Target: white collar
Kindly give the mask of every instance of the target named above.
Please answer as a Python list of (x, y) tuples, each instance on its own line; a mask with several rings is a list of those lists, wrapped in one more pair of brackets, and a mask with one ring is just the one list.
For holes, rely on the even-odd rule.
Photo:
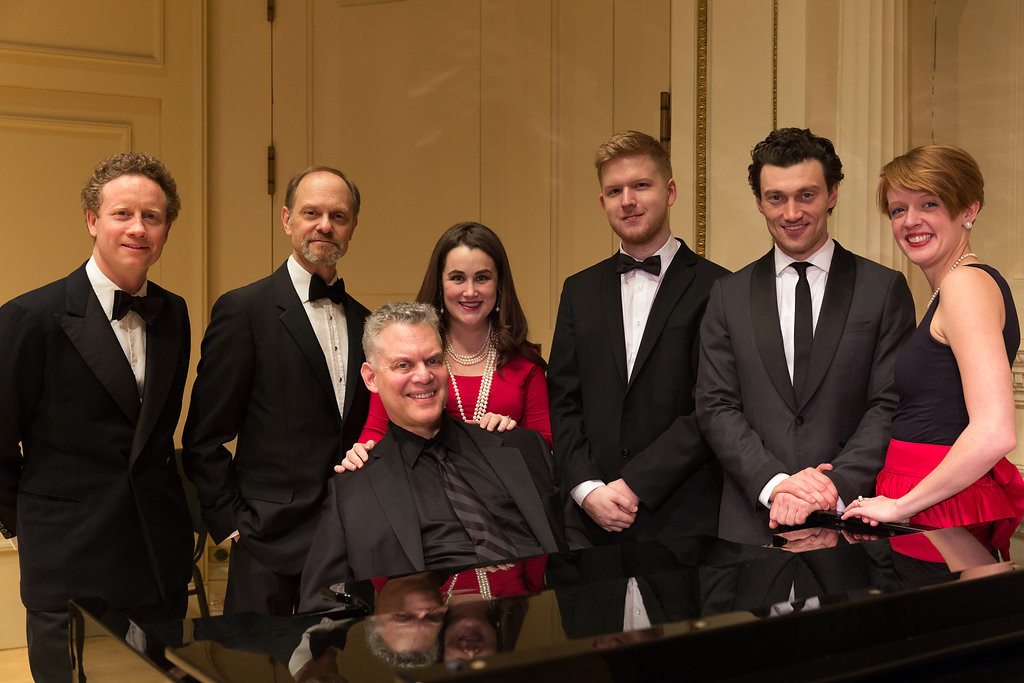
[[(830, 236), (823, 245), (812, 256), (802, 260), (813, 265), (828, 273), (834, 252), (835, 242)], [(781, 276), (784, 270), (797, 260), (781, 251), (777, 245), (773, 249), (774, 255), (775, 273), (777, 277)]]

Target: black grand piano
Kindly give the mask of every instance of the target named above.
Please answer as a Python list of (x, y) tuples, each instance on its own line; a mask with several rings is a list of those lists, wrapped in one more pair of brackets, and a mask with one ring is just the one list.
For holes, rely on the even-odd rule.
[(71, 603), (71, 644), (76, 680), (273, 682), (298, 681), (602, 681), (1024, 681), (1024, 574), (994, 551), (993, 538), (1007, 536), (1007, 523), (923, 532), (891, 524), (874, 528), (819, 513), (807, 525), (777, 534), (769, 547), (746, 546), (706, 537), (623, 544), (525, 559), (512, 563), (324, 586), (324, 611), (287, 618), (246, 614), (191, 619), (172, 623), (136, 624), (100, 601), (84, 598)]

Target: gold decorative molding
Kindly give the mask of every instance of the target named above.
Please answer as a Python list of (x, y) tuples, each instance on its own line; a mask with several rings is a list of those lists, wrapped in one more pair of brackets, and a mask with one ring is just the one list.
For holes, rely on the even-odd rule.
[(696, 38), (695, 120), (695, 242), (695, 250), (698, 255), (704, 256), (706, 252), (707, 226), (707, 89), (708, 29), (708, 0), (698, 0), (697, 5)]
[(778, 48), (779, 27), (778, 23), (779, 15), (779, 9), (778, 0), (773, 0), (772, 13), (772, 55), (771, 59), (772, 69), (772, 130), (776, 130), (778, 127)]
[[(165, 9), (164, 0), (122, 0), (105, 8), (107, 13), (118, 18), (113, 22), (101, 13), (85, 11), (71, 17), (71, 22), (59, 20), (68, 18), (68, 10), (59, 2), (50, 0), (34, 5), (24, 2), (25, 10), (19, 9), (19, 21), (7, 22), (14, 26), (13, 33), (0, 27), (0, 53), (23, 59), (37, 56), (49, 58), (107, 62), (132, 66), (162, 66), (164, 62)], [(112, 38), (129, 31), (138, 39), (126, 47)], [(20, 15), (24, 12), (32, 12), (32, 20), (26, 23), (27, 15)]]

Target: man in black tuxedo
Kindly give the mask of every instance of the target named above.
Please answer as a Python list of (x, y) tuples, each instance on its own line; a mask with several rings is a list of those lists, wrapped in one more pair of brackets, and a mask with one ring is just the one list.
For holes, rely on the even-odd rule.
[(67, 277), (17, 297), (0, 308), (0, 528), (5, 538), (16, 538), (21, 568), (21, 594), (26, 607), (30, 667), (36, 681), (68, 681), (71, 669), (68, 651), (68, 600), (80, 596), (97, 596), (136, 619), (176, 619), (184, 617), (191, 569), (192, 528), (174, 457), (173, 436), (179, 417), (190, 352), (190, 327), (184, 300), (147, 280), (147, 271), (158, 259), (181, 205), (174, 179), (160, 161), (145, 154), (127, 151), (101, 162), (83, 187), (82, 200), (87, 227), (95, 242), (90, 260)]
[(549, 450), (537, 432), (521, 428), (501, 433), (488, 432), (452, 419), (444, 410), (448, 386), (436, 311), (427, 304), (398, 302), (385, 305), (367, 319), (363, 342), (366, 359), (360, 371), (368, 389), (379, 395), (390, 419), (386, 436), (374, 447), (364, 468), (334, 476), (303, 574), (301, 611), (330, 607), (319, 598), (320, 590), (337, 582), (505, 561), (565, 549), (559, 496), (551, 475)]
[[(360, 205), (359, 189), (340, 171), (326, 167), (310, 167), (294, 176), (288, 186), (280, 218), (293, 246), (292, 256), (272, 275), (219, 297), (205, 335), (184, 436), (184, 468), (199, 490), (202, 514), (216, 543), (233, 537), (225, 604), (225, 612), (252, 611), (269, 614), (291, 614), (297, 605), (300, 576), (332, 470), (359, 434), (367, 414), (369, 396), (357, 373), (363, 359), (359, 342), (367, 310), (344, 291), (344, 282), (336, 276), (336, 262), (344, 255), (356, 226)], [(237, 437), (234, 459), (225, 445)]]
[(702, 429), (726, 472), (720, 516), (720, 536), (737, 542), (764, 543), (770, 539), (770, 527), (802, 523), (813, 509), (840, 510), (859, 495), (873, 495), (875, 478), (883, 463), (896, 396), (893, 375), (896, 349), (914, 325), (914, 306), (904, 275), (848, 252), (828, 235), (828, 218), (838, 199), (843, 166), (831, 142), (804, 129), (777, 129), (754, 148), (748, 176), (758, 209), (764, 217), (775, 246), (763, 257), (714, 285), (701, 331), (701, 356), (697, 390), (697, 411)]
[(693, 388), (696, 377), (698, 329), (712, 283), (728, 271), (694, 254), (683, 241), (671, 236), (667, 211), (677, 198), (668, 152), (649, 135), (632, 131), (615, 135), (597, 149), (596, 164), (601, 189), (600, 202), (621, 245), (619, 253), (565, 280), (547, 369), (556, 457), (563, 485), (586, 515), (571, 507), (580, 524), (566, 516), (569, 527), (582, 526), (590, 544), (716, 533), (721, 480), (720, 468), (702, 438), (694, 414)]

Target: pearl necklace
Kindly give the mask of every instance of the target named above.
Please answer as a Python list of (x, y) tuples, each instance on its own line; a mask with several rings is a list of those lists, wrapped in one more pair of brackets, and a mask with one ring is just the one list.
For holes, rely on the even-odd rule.
[(445, 345), (446, 354), (463, 366), (472, 366), (484, 360), (491, 346), (491, 325), (489, 321), (485, 341), (482, 347), (476, 352), (472, 354), (464, 355), (457, 353), (452, 344), (450, 335), (446, 336)]
[[(472, 417), (472, 421), (480, 421), (487, 411), (487, 404), (496, 366), (497, 352), (489, 340), (485, 350), (486, 361), (480, 387)], [(449, 374), (450, 380), (456, 399), (460, 415), (464, 422), (471, 421), (466, 417), (461, 396), (455, 375), (452, 370), (446, 355), (445, 364)], [(460, 361), (463, 365), (467, 364)]]
[[(482, 600), (489, 601), (493, 599), (493, 594), (486, 568), (476, 568), (474, 571), (478, 582), (479, 590), (479, 594)], [(447, 589), (443, 603), (447, 605), (452, 597), (455, 589), (455, 585), (461, 573), (452, 576)]]
[[(957, 259), (949, 269), (946, 274), (947, 275), (952, 272), (966, 259), (970, 257), (974, 257), (977, 258), (977, 254), (973, 252), (966, 252)], [(938, 295), (941, 287), (936, 287), (926, 307), (926, 311), (931, 305)]]

